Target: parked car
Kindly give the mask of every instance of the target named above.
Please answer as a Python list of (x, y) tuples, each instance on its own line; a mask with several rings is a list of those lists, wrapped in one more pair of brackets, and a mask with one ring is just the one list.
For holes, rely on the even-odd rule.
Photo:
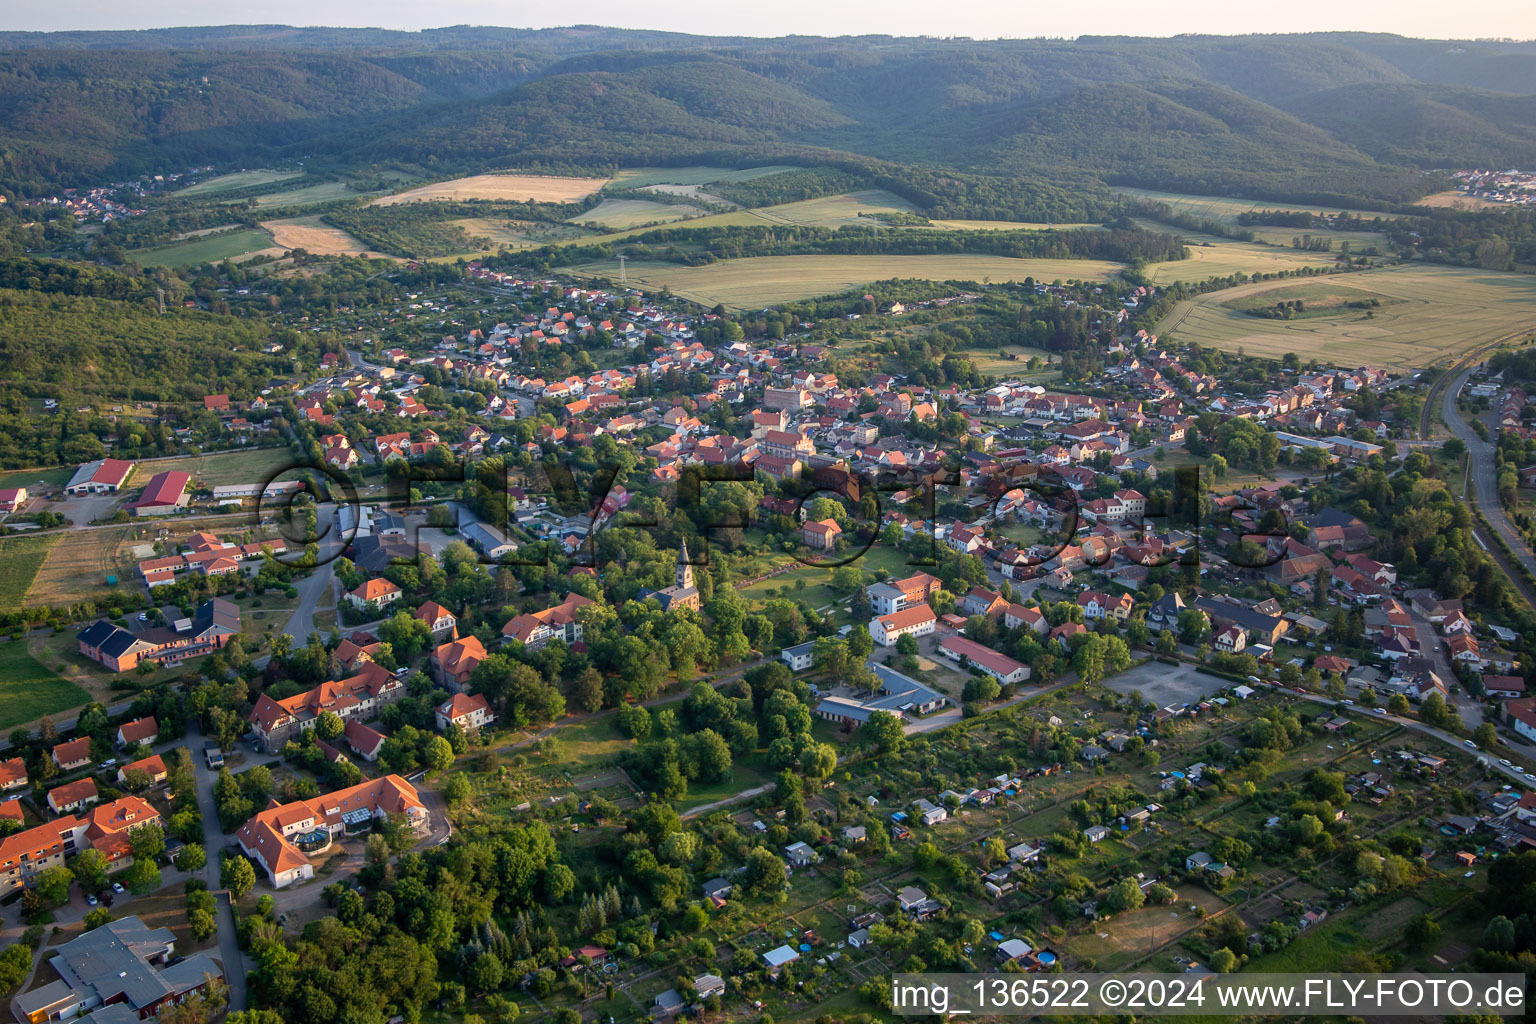
[(122, 884), (115, 881), (112, 885), (112, 889), (115, 894), (121, 894), (125, 892), (125, 890)]

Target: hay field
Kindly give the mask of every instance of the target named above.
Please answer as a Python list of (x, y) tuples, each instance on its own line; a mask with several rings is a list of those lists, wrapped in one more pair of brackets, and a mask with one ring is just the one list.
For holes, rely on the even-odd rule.
[(118, 555), (122, 544), (136, 531), (132, 525), (70, 532), (65, 542), (52, 545), (27, 592), (26, 603), (30, 605), (59, 604), (88, 599), (99, 599), (109, 592), (105, 577), (116, 574), (121, 582), (131, 586), (132, 581), (124, 574), (132, 560)]
[(364, 255), (374, 258), (395, 259), (396, 257), (370, 250), (359, 240), (342, 230), (322, 222), (318, 214), (311, 216), (263, 222), (262, 226), (270, 233), (272, 244), (281, 249), (302, 248), (315, 255)]
[(301, 176), (304, 172), (300, 170), (262, 170), (258, 169), (231, 173), (215, 177), (179, 190), (173, 194), (185, 197), (190, 197), (274, 183), (292, 179)]
[[(698, 268), (658, 262), (633, 262), (626, 268), (629, 282), (651, 290), (667, 286), (677, 295), (709, 306), (720, 303), (734, 309), (755, 309), (770, 304), (842, 292), (873, 281), (895, 278), (975, 281), (1070, 280), (1102, 280), (1121, 267), (1109, 261), (1026, 259), (964, 254), (937, 255), (817, 255), (774, 256), (722, 261)], [(575, 274), (616, 278), (616, 265), (609, 260), (569, 268)]]
[(613, 176), (612, 183), (616, 188), (631, 189), (663, 184), (684, 185), (698, 185), (719, 182), (741, 182), (778, 173), (802, 169), (792, 165), (768, 165), (736, 170), (698, 165), (675, 168), (636, 168), (620, 170)]
[(1319, 286), (1317, 279), (1249, 284), (1209, 293), (1178, 304), (1156, 328), (1164, 337), (1277, 358), (1288, 352), (1338, 365), (1372, 365), (1403, 368), (1425, 367), (1450, 358), (1475, 345), (1536, 330), (1536, 277), (1456, 268), (1396, 267), (1329, 277), (1327, 291), (1343, 296), (1356, 291), (1361, 298), (1382, 297), (1385, 305), (1369, 318), (1363, 310), (1341, 310), (1338, 315), (1283, 321), (1254, 318), (1233, 307), (1260, 294), (1268, 303), (1294, 296), (1304, 298)]
[(372, 204), (384, 206), (419, 201), (480, 199), (491, 200), (524, 201), (530, 199), (542, 202), (573, 202), (599, 190), (608, 183), (608, 178), (585, 178), (514, 174), (483, 174), (424, 185), (400, 193), (375, 199)]
[[(1146, 268), (1147, 276), (1155, 283), (1192, 282), (1239, 273), (1269, 273), (1306, 267), (1332, 266), (1336, 259), (1331, 253), (1320, 253), (1212, 238), (1207, 241), (1189, 240), (1190, 259), (1155, 263)], [(1209, 236), (1197, 236), (1205, 240)]]
[(144, 267), (174, 267), (203, 264), (248, 256), (271, 247), (272, 239), (266, 232), (256, 227), (222, 234), (204, 235), (157, 247), (131, 251), (127, 255), (130, 260)]
[(591, 210), (571, 219), (571, 223), (607, 228), (611, 230), (623, 230), (659, 222), (671, 222), (702, 215), (705, 211), (692, 206), (661, 203), (643, 199), (606, 199)]

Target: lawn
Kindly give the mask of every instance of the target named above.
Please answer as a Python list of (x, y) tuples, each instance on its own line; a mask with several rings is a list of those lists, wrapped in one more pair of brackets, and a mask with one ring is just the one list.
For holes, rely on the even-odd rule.
[(39, 536), (23, 536), (13, 537), (0, 541), (0, 606), (15, 608), (23, 606), (26, 595), (52, 547), (61, 538), (58, 533)]
[[(668, 286), (678, 296), (710, 306), (720, 303), (734, 309), (755, 309), (774, 303), (844, 292), (874, 281), (895, 278), (966, 281), (1079, 280), (1104, 280), (1121, 266), (1115, 262), (1086, 260), (1020, 259), (985, 255), (947, 254), (939, 255), (807, 255), (759, 257), (721, 261), (697, 268), (659, 262), (631, 262), (626, 270), (629, 283), (653, 290)], [(617, 266), (609, 260), (570, 267), (575, 275), (615, 277)], [(713, 217), (693, 222), (700, 226)]]
[(191, 238), (164, 246), (131, 251), (127, 254), (129, 259), (142, 266), (160, 266), (175, 267), (202, 264), (236, 258), (272, 247), (273, 241), (266, 231), (256, 228), (247, 228), (234, 231)]
[(0, 645), (0, 731), (8, 731), (16, 726), (34, 721), (44, 716), (52, 716), (84, 704), (91, 698), (87, 691), (52, 672), (29, 653), (24, 642), (11, 641)]
[(1212, 292), (1178, 304), (1156, 328), (1165, 340), (1196, 343), (1273, 359), (1288, 353), (1339, 365), (1369, 364), (1394, 368), (1422, 367), (1453, 358), (1473, 345), (1523, 335), (1536, 323), (1536, 277), (1467, 269), (1419, 266), (1375, 269), (1329, 279), (1328, 291), (1392, 300), (1368, 319), (1364, 310), (1347, 309), (1334, 316), (1288, 321), (1259, 319), (1240, 312), (1233, 304), (1261, 294), (1267, 304), (1284, 299), (1294, 290), (1300, 298), (1319, 285), (1314, 281), (1298, 281), (1288, 285), (1268, 281)]
[(217, 176), (179, 190), (174, 194), (184, 197), (192, 197), (279, 182), (302, 176), (304, 172), (299, 170), (268, 170), (256, 169)]

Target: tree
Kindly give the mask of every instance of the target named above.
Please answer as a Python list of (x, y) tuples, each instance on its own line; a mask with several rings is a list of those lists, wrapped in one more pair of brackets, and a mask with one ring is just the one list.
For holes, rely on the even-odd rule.
[(440, 735), (433, 736), (426, 746), (424, 761), (427, 768), (435, 773), (445, 771), (454, 764), (454, 754), (452, 746), (446, 738)]
[(1126, 910), (1138, 909), (1145, 903), (1145, 897), (1136, 879), (1127, 877), (1120, 880), (1110, 887), (1103, 902), (1106, 910), (1110, 913), (1116, 913)]
[(87, 847), (74, 857), (68, 865), (83, 892), (88, 894), (97, 893), (106, 888), (108, 884), (107, 861), (105, 856), (99, 851), (91, 847)]
[(217, 924), (214, 916), (205, 909), (198, 907), (187, 912), (187, 922), (196, 941), (202, 941), (212, 936), (217, 930)]
[(1427, 914), (1422, 914), (1410, 922), (1405, 931), (1404, 936), (1409, 948), (1414, 951), (1425, 949), (1440, 935), (1442, 929), (1439, 923)]
[(328, 742), (334, 740), (344, 732), (345, 724), (339, 715), (329, 710), (324, 710), (317, 717), (315, 723), (315, 738)]
[(766, 898), (776, 896), (783, 892), (785, 887), (785, 867), (782, 861), (770, 851), (761, 847), (756, 847), (747, 855), (744, 873), (743, 887), (751, 895), (761, 898)]
[(202, 845), (193, 843), (183, 846), (177, 853), (174, 860), (176, 867), (183, 872), (196, 872), (206, 865), (206, 851)]
[(134, 862), (123, 875), (124, 885), (137, 895), (144, 895), (154, 891), (160, 887), (162, 880), (160, 870), (155, 860), (146, 858), (135, 858)]
[(33, 879), (33, 890), (44, 907), (52, 907), (61, 905), (69, 899), (69, 888), (74, 879), (73, 873), (61, 864), (38, 873)]
[(906, 739), (901, 718), (887, 711), (878, 710), (871, 713), (868, 719), (858, 730), (859, 737), (862, 744), (885, 754), (898, 752)]
[(1484, 751), (1492, 751), (1496, 749), (1499, 741), (1496, 730), (1493, 724), (1489, 722), (1484, 722), (1473, 731), (1472, 737), (1477, 746)]
[(237, 855), (231, 856), (226, 854), (221, 864), (220, 885), (229, 891), (233, 899), (240, 899), (254, 887), (256, 878), (253, 866), (245, 857)]
[(1229, 948), (1219, 947), (1212, 952), (1207, 959), (1209, 967), (1214, 971), (1221, 974), (1226, 974), (1234, 972), (1239, 964), (1236, 956)]
[(1387, 710), (1392, 713), (1398, 715), (1405, 715), (1409, 713), (1410, 709), (1409, 703), (1405, 695), (1399, 693), (1395, 693), (1388, 699), (1387, 706)]
[(467, 776), (458, 772), (450, 777), (444, 791), (444, 795), (450, 806), (456, 807), (461, 805), (471, 794), (472, 788)]

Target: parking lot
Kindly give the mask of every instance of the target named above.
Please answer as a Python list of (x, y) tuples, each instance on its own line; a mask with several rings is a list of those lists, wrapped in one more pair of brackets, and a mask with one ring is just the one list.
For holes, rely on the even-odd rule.
[(1153, 660), (1132, 668), (1104, 681), (1107, 687), (1123, 694), (1138, 690), (1146, 700), (1161, 706), (1177, 703), (1194, 702), (1221, 690), (1233, 684), (1222, 678), (1198, 672), (1188, 665), (1171, 665)]

